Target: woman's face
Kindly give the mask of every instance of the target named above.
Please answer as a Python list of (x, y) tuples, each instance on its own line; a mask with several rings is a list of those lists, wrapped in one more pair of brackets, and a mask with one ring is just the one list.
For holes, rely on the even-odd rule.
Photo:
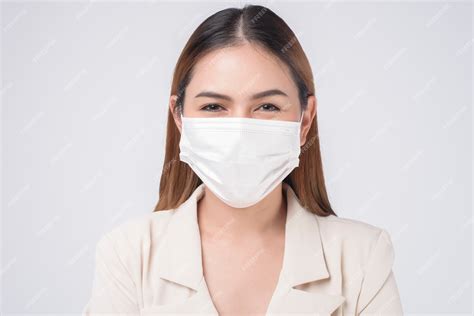
[[(301, 113), (297, 88), (286, 66), (271, 55), (261, 49), (249, 44), (241, 46), (224, 48), (213, 51), (199, 60), (194, 69), (194, 74), (186, 89), (183, 112), (184, 117), (241, 117), (274, 120), (299, 121)], [(301, 145), (305, 144), (307, 132), (314, 118), (316, 105), (314, 96), (309, 96), (307, 111), (304, 114), (301, 129)], [(170, 101), (170, 108), (172, 112), (176, 103), (176, 95), (172, 95)], [(181, 123), (179, 117), (175, 117), (176, 124), (181, 132)]]

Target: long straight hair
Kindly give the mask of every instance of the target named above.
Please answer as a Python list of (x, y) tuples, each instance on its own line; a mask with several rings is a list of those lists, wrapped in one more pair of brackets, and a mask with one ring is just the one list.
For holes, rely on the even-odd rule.
[[(277, 57), (288, 66), (292, 77), (298, 89), (299, 100), (303, 111), (306, 109), (308, 96), (315, 95), (315, 90), (312, 72), (309, 62), (295, 34), (283, 20), (267, 7), (256, 5), (246, 5), (242, 8), (230, 8), (219, 11), (210, 16), (199, 25), (188, 40), (177, 62), (174, 72), (170, 95), (177, 95), (175, 111), (183, 112), (184, 100), (186, 88), (192, 77), (195, 64), (207, 53), (221, 48), (240, 45), (246, 42), (257, 45)], [(336, 215), (330, 205), (324, 181), (323, 169), (318, 135), (317, 114), (308, 132), (307, 141), (301, 148), (300, 163), (283, 181), (291, 186), (303, 206), (310, 211), (321, 216)], [(180, 133), (173, 118), (174, 114), (169, 109), (168, 114), (165, 156), (159, 188), (159, 199), (154, 211), (173, 209), (178, 207), (189, 197), (202, 181), (186, 163), (179, 161), (179, 149)]]

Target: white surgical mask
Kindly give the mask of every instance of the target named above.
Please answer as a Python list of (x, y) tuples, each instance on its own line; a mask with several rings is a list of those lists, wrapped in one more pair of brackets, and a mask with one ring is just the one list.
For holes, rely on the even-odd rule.
[(180, 143), (180, 160), (187, 163), (208, 188), (221, 200), (232, 207), (241, 208), (256, 204), (266, 196), (295, 168), (299, 166), (300, 144), (301, 115), (300, 121), (292, 121), (272, 120), (237, 117), (215, 117), (211, 118), (193, 117), (181, 117), (182, 127)]

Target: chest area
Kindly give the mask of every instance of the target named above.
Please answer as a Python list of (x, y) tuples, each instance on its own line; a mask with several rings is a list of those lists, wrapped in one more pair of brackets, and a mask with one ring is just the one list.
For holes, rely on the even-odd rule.
[(283, 264), (284, 248), (284, 241), (276, 239), (273, 243), (251, 243), (247, 245), (236, 247), (226, 247), (221, 244), (203, 241), (202, 248), (203, 271), (208, 290), (216, 309), (220, 315), (241, 315), (245, 314), (264, 315), (276, 290)]

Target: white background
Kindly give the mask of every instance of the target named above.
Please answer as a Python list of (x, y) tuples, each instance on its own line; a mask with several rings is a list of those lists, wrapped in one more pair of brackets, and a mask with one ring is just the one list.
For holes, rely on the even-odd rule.
[[(245, 2), (64, 2), (17, 2), (2, 2), (1, 64), (2, 130), (2, 242), (1, 254), (2, 310), (5, 314), (46, 313), (50, 314), (79, 313), (89, 297), (92, 284), (95, 245), (102, 234), (130, 218), (151, 212), (158, 198), (158, 184), (164, 156), (165, 125), (172, 72), (179, 54), (193, 29), (212, 13), (231, 6), (242, 7)], [(321, 146), (330, 201), (339, 216), (361, 220), (388, 229), (394, 242), (396, 258), (394, 269), (406, 314), (470, 314), (472, 297), (472, 106), (473, 6), (471, 2), (420, 2), (397, 1), (288, 3), (262, 2), (283, 18), (298, 36), (312, 65), (315, 76)]]

